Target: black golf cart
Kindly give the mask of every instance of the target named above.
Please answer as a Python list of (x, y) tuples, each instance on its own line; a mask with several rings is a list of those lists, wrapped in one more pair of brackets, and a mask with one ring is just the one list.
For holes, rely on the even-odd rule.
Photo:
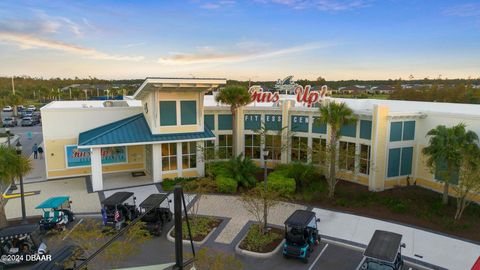
[(35, 260), (48, 253), (47, 245), (41, 240), (38, 224), (26, 224), (28, 225), (11, 226), (0, 229), (0, 269), (4, 266), (27, 263)]
[(402, 236), (403, 235), (387, 231), (376, 230), (373, 235), (364, 253), (364, 258), (357, 269), (366, 270), (374, 270), (378, 269), (387, 270), (398, 270), (402, 269), (404, 262), (401, 253), (401, 247), (406, 248), (405, 244), (401, 244)]
[[(157, 236), (161, 235), (162, 231), (164, 225), (172, 220), (172, 213), (169, 206), (170, 200), (169, 202), (167, 194), (152, 194), (144, 200), (139, 206), (141, 215), (151, 208), (156, 207), (153, 209), (142, 218), (142, 221), (146, 223), (146, 227), (151, 234)], [(161, 203), (167, 199), (168, 207), (160, 207)]]
[(125, 223), (131, 221), (138, 217), (139, 212), (136, 206), (136, 198), (133, 192), (116, 192), (102, 201), (102, 212), (103, 222), (106, 227), (115, 228), (117, 230), (127, 225)]
[[(84, 251), (81, 247), (71, 244), (73, 245), (68, 245), (64, 246), (52, 255), (51, 260), (42, 261), (33, 266), (32, 270), (72, 270), (84, 260)], [(81, 269), (85, 270), (88, 268), (83, 268)]]
[(301, 259), (303, 262), (308, 263), (308, 259), (314, 248), (314, 246), (318, 245), (320, 241), (320, 237), (318, 233), (317, 224), (321, 220), (316, 218), (315, 212), (304, 210), (296, 210), (285, 222), (285, 238), (286, 240), (283, 249), (283, 255), (286, 259), (292, 257)]

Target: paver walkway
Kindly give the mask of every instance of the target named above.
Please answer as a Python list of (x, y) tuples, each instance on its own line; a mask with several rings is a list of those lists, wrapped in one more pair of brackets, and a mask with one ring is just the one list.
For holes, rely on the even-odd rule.
[[(246, 211), (238, 197), (233, 196), (211, 195), (202, 195), (199, 203), (199, 214), (231, 218), (228, 223), (215, 240), (215, 242), (226, 244), (230, 244), (245, 225), (251, 220), (255, 220), (255, 217)], [(282, 226), (287, 217), (291, 215), (296, 209), (306, 209), (306, 207), (301, 205), (286, 203), (280, 203), (272, 208), (269, 214), (269, 223)]]

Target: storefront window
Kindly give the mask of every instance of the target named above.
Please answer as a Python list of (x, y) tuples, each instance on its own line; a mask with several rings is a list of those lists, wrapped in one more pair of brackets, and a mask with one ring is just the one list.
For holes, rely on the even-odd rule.
[(245, 157), (248, 157), (252, 159), (260, 159), (261, 151), (261, 135), (249, 134), (250, 135), (245, 135)]
[(370, 146), (368, 145), (363, 145), (363, 143), (360, 147), (360, 173), (368, 175), (369, 174), (370, 164)]
[(208, 160), (212, 160), (215, 159), (215, 144), (213, 140), (209, 141), (204, 141), (204, 159), (208, 161)]
[(355, 168), (355, 143), (341, 141), (340, 143), (339, 154), (339, 168), (353, 172)]
[(182, 144), (182, 168), (185, 169), (192, 168), (196, 168), (196, 142), (185, 142), (183, 143)]
[(265, 135), (265, 146), (267, 151), (269, 151), (268, 156), (268, 160), (280, 160), (281, 158), (281, 136), (279, 135)]
[(177, 144), (175, 143), (165, 143), (167, 144), (162, 144), (162, 171), (173, 171), (177, 170), (177, 161), (176, 148)]
[(327, 150), (326, 147), (326, 139), (317, 138), (313, 138), (312, 141), (312, 163), (315, 164), (324, 164), (325, 162)]
[(219, 135), (219, 142), (218, 151), (219, 159), (229, 159), (232, 155), (232, 135)]
[(296, 161), (307, 162), (308, 137), (302, 137), (292, 136), (291, 139), (292, 140), (291, 147), (291, 161)]

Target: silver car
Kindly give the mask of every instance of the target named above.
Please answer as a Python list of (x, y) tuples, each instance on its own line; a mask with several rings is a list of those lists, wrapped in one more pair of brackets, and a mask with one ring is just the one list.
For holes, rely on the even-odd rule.
[(25, 117), (22, 119), (21, 126), (33, 126), (34, 124), (34, 122), (32, 118), (30, 117)]
[(3, 127), (13, 127), (17, 126), (17, 122), (15, 118), (11, 117), (7, 117), (3, 119)]

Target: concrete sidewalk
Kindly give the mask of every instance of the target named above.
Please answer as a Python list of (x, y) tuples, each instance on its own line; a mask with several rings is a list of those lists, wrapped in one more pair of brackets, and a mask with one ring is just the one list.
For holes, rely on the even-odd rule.
[(426, 263), (436, 265), (448, 269), (470, 269), (480, 254), (480, 246), (464, 241), (415, 228), (370, 218), (363, 217), (350, 214), (335, 212), (318, 208), (314, 208), (312, 211), (316, 212), (317, 217), (321, 219), (319, 226), (320, 234), (357, 243), (366, 246), (369, 242), (375, 230), (383, 230), (395, 232), (403, 235), (403, 242), (407, 247), (401, 251), (403, 255)]

